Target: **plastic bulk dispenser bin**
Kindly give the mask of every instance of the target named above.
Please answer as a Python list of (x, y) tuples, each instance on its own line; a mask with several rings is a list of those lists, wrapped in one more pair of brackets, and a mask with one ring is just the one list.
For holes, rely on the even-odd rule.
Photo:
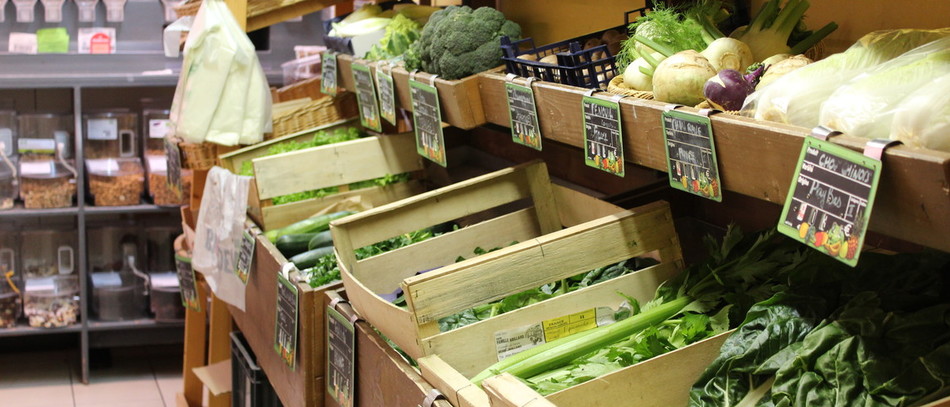
[(170, 132), (170, 110), (147, 108), (142, 111), (142, 126), (140, 142), (143, 146), (144, 151), (144, 155), (165, 155), (165, 138)]
[(91, 271), (95, 272), (102, 271), (120, 271), (128, 260), (123, 257), (124, 245), (131, 243), (134, 248), (137, 260), (135, 267), (143, 268), (142, 258), (137, 254), (144, 253), (138, 230), (131, 226), (105, 226), (101, 227), (88, 227), (87, 232), (87, 241), (88, 263)]
[(179, 283), (177, 273), (173, 272), (161, 272), (159, 273), (150, 273), (150, 309), (155, 318), (156, 322), (175, 322), (184, 320), (185, 316), (185, 309), (182, 302)]
[(19, 194), (24, 203), (24, 207), (28, 209), (42, 209), (72, 207), (76, 193), (76, 170), (70, 162), (63, 160), (49, 158), (41, 160), (28, 160), (27, 156), (21, 156), (19, 164)]
[(135, 267), (137, 251), (135, 242), (127, 242), (122, 245), (122, 253), (124, 260), (121, 270), (94, 272), (90, 274), (92, 293), (92, 313), (98, 320), (107, 321), (115, 321), (136, 319), (145, 317), (149, 291), (149, 276)]
[(12, 110), (0, 110), (0, 155), (4, 155), (10, 158), (15, 157), (17, 154), (18, 128), (16, 118), (16, 112)]
[(4, 155), (0, 155), (0, 210), (13, 209), (15, 201), (19, 194), (19, 177), (17, 176), (18, 168), (15, 157), (11, 157)]
[(18, 252), (16, 249), (17, 239), (17, 235), (16, 231), (0, 229), (0, 328), (10, 328), (15, 326), (21, 314), (21, 299), (22, 285), (20, 278), (17, 259)]
[(20, 232), (21, 241), (26, 243), (21, 245), (20, 255), (22, 275), (27, 279), (52, 277), (59, 275), (74, 275), (76, 270), (76, 234), (74, 230), (25, 230)]
[(190, 192), (192, 180), (192, 170), (188, 169), (181, 169), (180, 175), (181, 179), (181, 189), (180, 194), (168, 185), (168, 181), (167, 160), (165, 155), (145, 155), (145, 162), (147, 177), (148, 194), (152, 199), (154, 204), (160, 206), (178, 206), (187, 204), (190, 197)]
[(128, 158), (99, 158), (86, 160), (89, 184), (89, 192), (93, 197), (95, 206), (120, 206), (137, 205), (141, 203), (141, 197), (144, 191), (144, 169), (139, 158), (134, 157)]
[(62, 145), (62, 155), (64, 159), (72, 158), (72, 131), (74, 127), (73, 116), (48, 113), (40, 114), (23, 114), (18, 116), (17, 151), (24, 161), (37, 160), (47, 160), (55, 155), (58, 143)]
[(27, 278), (23, 294), (24, 302), (24, 313), (28, 320), (31, 327), (53, 328), (69, 326), (76, 323), (80, 314), (79, 289), (78, 275), (57, 275), (52, 277), (36, 278)]
[(85, 157), (89, 159), (112, 158), (135, 158), (139, 156), (137, 147), (138, 117), (137, 113), (125, 111), (110, 111), (98, 113), (83, 114), (83, 125), (85, 149)]

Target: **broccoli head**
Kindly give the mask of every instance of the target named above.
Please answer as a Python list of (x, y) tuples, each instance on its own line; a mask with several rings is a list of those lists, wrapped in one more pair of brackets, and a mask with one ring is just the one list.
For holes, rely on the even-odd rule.
[(451, 6), (433, 14), (423, 30), (419, 40), (414, 43), (406, 57), (406, 65), (408, 69), (419, 69), (436, 74), (446, 79), (459, 79), (500, 65), (502, 54), (500, 47), (500, 36), (508, 36), (515, 40), (520, 38), (521, 32), (519, 25), (505, 19), (502, 13), (490, 7), (483, 7), (474, 10), (466, 6)]

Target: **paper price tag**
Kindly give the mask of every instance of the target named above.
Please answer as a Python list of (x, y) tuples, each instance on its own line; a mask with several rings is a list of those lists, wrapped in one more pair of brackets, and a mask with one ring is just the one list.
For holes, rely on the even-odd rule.
[(418, 154), (444, 167), (447, 166), (444, 139), (440, 106), (437, 89), (433, 86), (411, 79), (409, 81), (417, 150)]
[(256, 245), (256, 241), (255, 237), (248, 228), (245, 228), (238, 255), (235, 269), (235, 273), (245, 285), (247, 284)]
[(355, 350), (356, 342), (354, 325), (338, 311), (328, 306), (326, 310), (327, 331), (327, 391), (341, 407), (350, 407), (354, 406), (355, 382)]
[(90, 159), (86, 160), (86, 162), (89, 172), (95, 174), (111, 174), (119, 171), (119, 163), (115, 159), (108, 158), (104, 159)]
[(118, 128), (117, 119), (111, 118), (105, 119), (87, 119), (86, 134), (87, 139), (92, 140), (118, 140)]
[(376, 95), (376, 91), (372, 74), (368, 66), (354, 62), (352, 65), (352, 73), (357, 93), (357, 98), (359, 107), (361, 124), (365, 127), (379, 132), (383, 130), (379, 112), (378, 100)]
[(623, 144), (620, 107), (618, 102), (597, 98), (590, 96), (585, 96), (582, 101), (582, 109), (585, 138), (585, 163), (589, 166), (594, 167), (618, 176), (623, 177), (625, 173)]
[(10, 32), (8, 39), (8, 53), (27, 54), (37, 54), (38, 50), (38, 43), (36, 34), (16, 32)]
[(201, 312), (200, 302), (198, 300), (198, 291), (196, 285), (196, 281), (193, 269), (190, 260), (188, 260), (176, 255), (175, 257), (176, 263), (176, 269), (181, 293), (182, 303), (185, 307), (196, 312)]
[(667, 165), (670, 183), (672, 187), (719, 202), (723, 201), (719, 190), (721, 184), (716, 151), (710, 119), (707, 117), (671, 110), (662, 113), (662, 123), (667, 155)]
[(167, 119), (150, 119), (148, 129), (149, 138), (165, 138), (170, 131), (171, 125), (171, 121)]
[(396, 104), (394, 90), (394, 82), (392, 76), (386, 73), (377, 66), (376, 75), (379, 101), (382, 118), (394, 125), (396, 124)]
[(336, 54), (328, 51), (322, 54), (321, 59), (322, 66), (321, 81), (321, 92), (325, 94), (333, 96), (337, 95), (337, 76), (338, 78), (337, 69), (337, 63)]
[(806, 137), (778, 226), (780, 232), (823, 252), (853, 267), (857, 264), (877, 190), (882, 165), (881, 161), (814, 137)]
[(510, 115), (510, 126), (512, 134), (513, 142), (542, 151), (540, 127), (538, 123), (538, 117), (533, 90), (529, 87), (516, 84), (510, 82), (506, 82), (507, 101)]
[(572, 314), (550, 319), (516, 328), (495, 332), (496, 355), (499, 361), (513, 355), (544, 343), (585, 331), (614, 322), (614, 311), (607, 307), (599, 307), (590, 309)]
[(39, 162), (20, 162), (20, 174), (26, 176), (43, 176), (53, 174), (54, 161), (41, 161)]
[(274, 350), (278, 353), (283, 361), (293, 370), (295, 370), (296, 348), (297, 344), (298, 312), (299, 299), (297, 287), (285, 278), (282, 273), (278, 273), (276, 318)]

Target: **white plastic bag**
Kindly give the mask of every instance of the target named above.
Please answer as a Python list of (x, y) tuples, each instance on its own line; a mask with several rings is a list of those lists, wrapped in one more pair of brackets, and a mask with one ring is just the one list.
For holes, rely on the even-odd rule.
[(196, 225), (196, 232), (192, 264), (194, 269), (202, 273), (215, 295), (224, 301), (241, 309), (245, 310), (245, 285), (234, 272), (236, 265), (245, 226), (247, 199), (251, 177), (235, 175), (220, 167), (213, 167), (208, 174)]

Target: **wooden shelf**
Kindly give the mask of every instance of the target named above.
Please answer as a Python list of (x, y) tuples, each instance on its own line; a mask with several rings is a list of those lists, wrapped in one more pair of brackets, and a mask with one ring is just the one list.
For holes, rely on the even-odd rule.
[(294, 18), (315, 12), (340, 3), (353, 3), (345, 0), (307, 0), (297, 1), (287, 0), (277, 1), (269, 0), (268, 3), (280, 3), (275, 7), (262, 12), (249, 9), (248, 5), (251, 1), (264, 3), (260, 0), (226, 0), (227, 5), (239, 23), (248, 32), (263, 28)]

